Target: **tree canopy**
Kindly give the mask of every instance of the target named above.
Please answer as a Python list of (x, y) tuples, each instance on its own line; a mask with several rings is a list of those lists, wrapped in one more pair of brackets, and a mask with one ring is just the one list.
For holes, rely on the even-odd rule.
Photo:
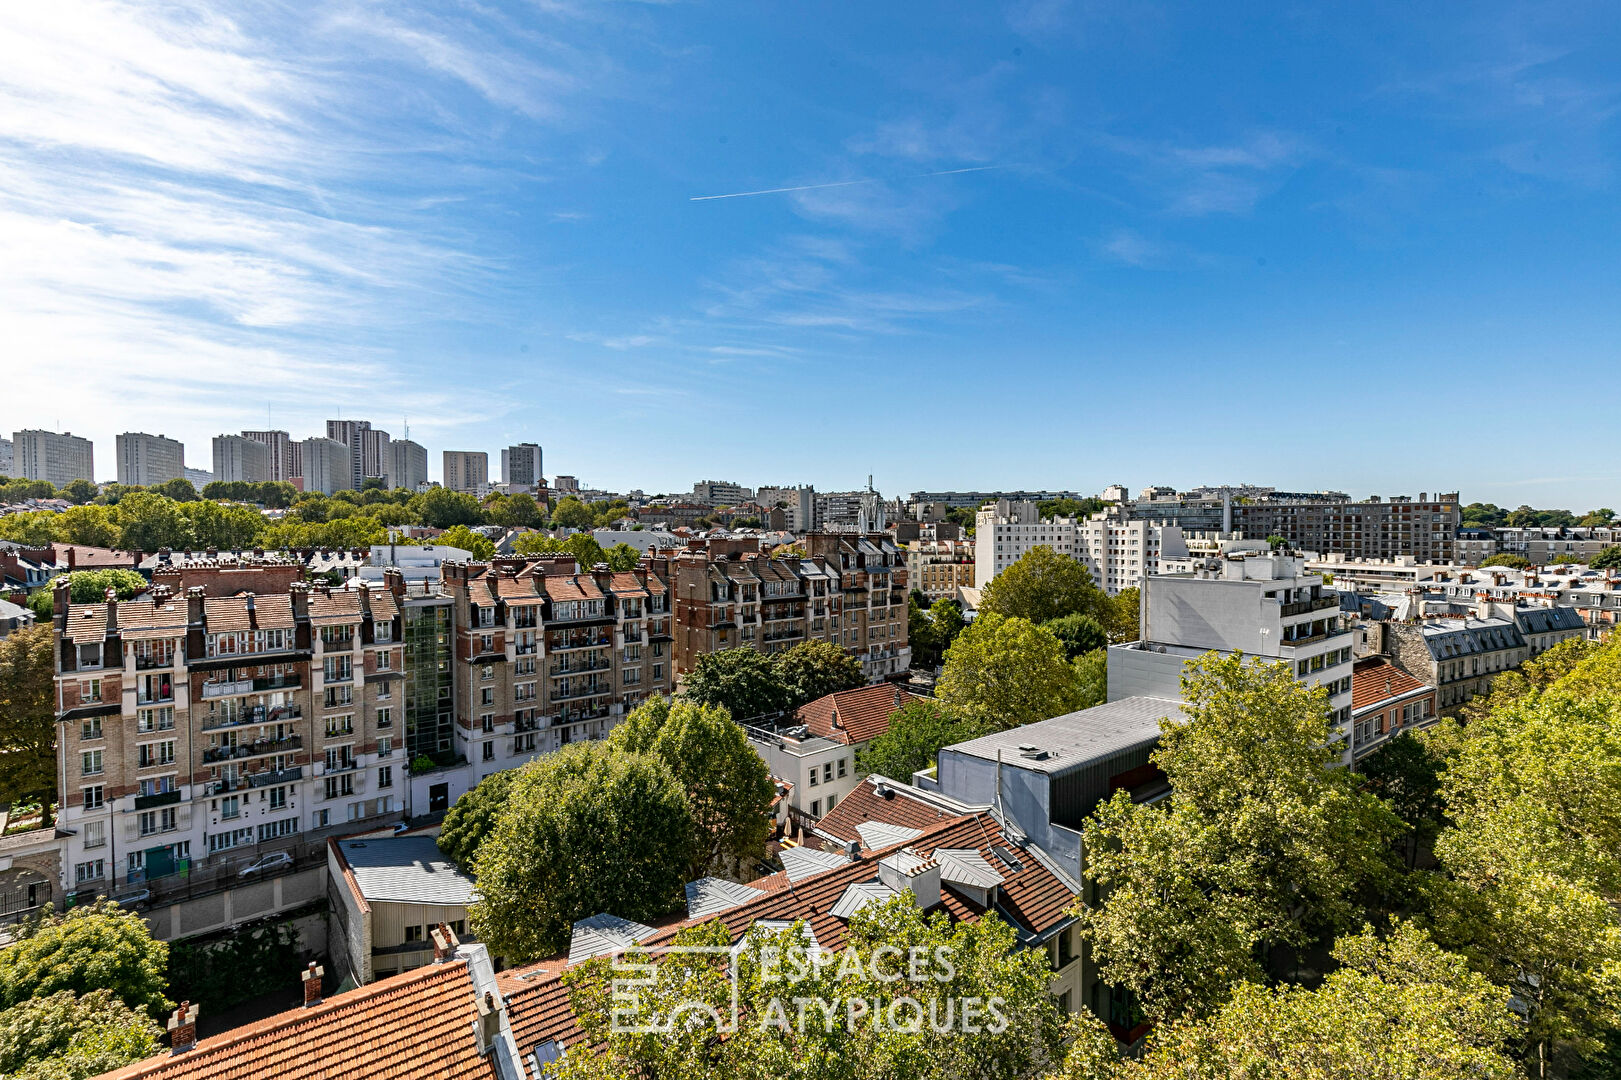
[(1479, 564), (1483, 567), (1496, 566), (1514, 569), (1526, 569), (1532, 565), (1529, 559), (1523, 556), (1512, 553), (1497, 553), (1486, 558)]
[(11, 1080), (86, 1080), (150, 1056), (157, 1051), (161, 1032), (156, 1022), (143, 1011), (131, 1008), (107, 990), (96, 990), (80, 995), (65, 990), (21, 1001), (0, 1013), (0, 1074)]
[(980, 613), (1022, 618), (1037, 624), (1043, 624), (1063, 616), (1078, 613), (1097, 615), (1103, 611), (1108, 599), (1093, 583), (1089, 570), (1078, 561), (1043, 545), (1033, 548), (992, 580), (982, 591)]
[(173, 1006), (166, 997), (168, 945), (153, 938), (145, 922), (135, 913), (103, 900), (58, 914), (48, 906), (42, 913), (22, 924), (15, 942), (0, 954), (0, 999), (8, 1008), (26, 1000), (65, 991), (81, 995), (105, 989), (131, 1009), (143, 1010), (156, 1019)]
[(931, 767), (941, 747), (977, 737), (988, 732), (975, 716), (961, 713), (937, 700), (919, 698), (910, 701), (891, 715), (887, 731), (871, 740), (859, 754), (859, 771), (908, 782), (913, 773)]
[(1108, 644), (1108, 633), (1091, 615), (1075, 612), (1044, 623), (1044, 628), (1053, 634), (1063, 646), (1066, 658), (1073, 660), (1087, 653), (1102, 649)]
[(629, 753), (652, 755), (665, 763), (685, 790), (695, 830), (690, 879), (714, 872), (730, 874), (763, 860), (770, 827), (770, 807), (776, 791), (765, 762), (723, 708), (656, 697), (635, 709), (612, 733), (609, 743)]
[(779, 677), (775, 659), (751, 647), (740, 647), (699, 655), (685, 678), (682, 692), (684, 697), (695, 702), (725, 708), (733, 718), (742, 721), (787, 709), (790, 695)]
[(437, 839), (438, 848), (453, 861), (465, 868), (471, 868), (474, 864), (478, 850), (494, 830), (500, 813), (506, 804), (518, 774), (514, 768), (493, 773), (457, 799), (447, 812)]
[(859, 688), (867, 683), (860, 662), (838, 645), (827, 641), (805, 641), (774, 655), (776, 673), (787, 693), (789, 708), (795, 708), (832, 693)]
[(1020, 617), (1006, 617), (982, 611), (949, 649), (935, 691), (940, 701), (976, 718), (989, 730), (997, 731), (1060, 715), (1079, 708), (1084, 697), (1077, 672), (1065, 659), (1063, 647), (1053, 633)]
[(68, 575), (71, 602), (81, 604), (101, 602), (106, 599), (106, 590), (113, 589), (117, 599), (126, 600), (145, 592), (150, 588), (149, 581), (138, 572), (126, 569), (107, 568), (72, 572)]
[(694, 856), (695, 826), (684, 787), (658, 756), (629, 752), (606, 742), (574, 743), (520, 768), (493, 832), (478, 848), (473, 862), (481, 897), (469, 913), (474, 930), (493, 952), (510, 963), (529, 962), (567, 948), (574, 921), (605, 912), (640, 921), (655, 919), (678, 907)]
[(56, 797), (56, 763), (55, 754), (56, 716), (54, 627), (48, 622), (14, 631), (0, 640), (0, 728), (0, 801), (10, 806), (38, 799), (42, 806), (44, 824), (51, 825)]
[(1262, 960), (1274, 949), (1301, 949), (1319, 933), (1344, 928), (1362, 912), (1357, 899), (1390, 877), (1390, 844), (1403, 826), (1379, 798), (1356, 789), (1354, 775), (1337, 765), (1339, 753), (1327, 715), (1327, 690), (1298, 683), (1287, 666), (1213, 654), (1188, 663), (1182, 689), (1184, 720), (1166, 720), (1151, 759), (1170, 783), (1170, 797), (1157, 804), (1138, 803), (1123, 789), (1101, 805), (1084, 830), (1090, 861), (1086, 871), (1105, 899), (1081, 914), (1104, 980), (1132, 991), (1148, 1016), (1159, 1021), (1205, 1013), (1225, 999), (1235, 982), (1263, 980)]

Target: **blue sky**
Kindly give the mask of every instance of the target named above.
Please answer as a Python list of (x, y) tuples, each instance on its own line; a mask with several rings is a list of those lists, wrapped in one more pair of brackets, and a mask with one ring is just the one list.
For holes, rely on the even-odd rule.
[[(438, 450), (541, 441), (548, 467), (605, 487), (673, 491), (703, 477), (855, 488), (872, 472), (883, 491), (1243, 482), (1388, 494), (1457, 486), (1467, 500), (1621, 508), (1617, 159), (1621, 141), (1621, 13), (1597, 4), (1273, 6), (1266, 12), (1172, 3), (653, 3), (571, 0), (439, 4), (54, 2), (9, 6), (0, 21), (0, 429), (58, 425), (92, 436), (109, 477), (114, 432), (134, 428), (185, 438), (192, 465), (207, 466), (209, 436), (270, 421), (304, 436), (330, 416), (363, 417)], [(700, 197), (791, 187), (806, 190), (696, 201)]]

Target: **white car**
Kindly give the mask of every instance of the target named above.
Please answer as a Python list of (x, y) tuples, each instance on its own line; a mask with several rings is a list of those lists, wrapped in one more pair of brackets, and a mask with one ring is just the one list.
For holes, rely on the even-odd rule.
[(285, 851), (266, 854), (242, 869), (239, 873), (239, 877), (248, 877), (257, 874), (289, 867), (293, 862), (292, 856)]

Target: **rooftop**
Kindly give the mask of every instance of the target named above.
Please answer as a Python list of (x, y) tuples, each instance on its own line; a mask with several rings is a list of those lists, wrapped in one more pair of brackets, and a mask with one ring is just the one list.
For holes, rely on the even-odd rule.
[[(947, 751), (1004, 762), (1032, 771), (1059, 774), (1159, 738), (1161, 720), (1181, 715), (1179, 700), (1137, 695), (946, 747)], [(1034, 746), (1034, 753), (1024, 752)]]
[(435, 838), (428, 836), (399, 836), (333, 842), (340, 856), (352, 873), (362, 897), (369, 902), (390, 902), (445, 906), (467, 906), (473, 902), (475, 883), (439, 851)]

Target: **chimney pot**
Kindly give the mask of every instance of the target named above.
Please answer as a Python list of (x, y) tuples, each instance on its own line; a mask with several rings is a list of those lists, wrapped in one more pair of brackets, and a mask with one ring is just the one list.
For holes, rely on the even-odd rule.
[(177, 1055), (192, 1050), (196, 1044), (196, 1021), (199, 1007), (186, 1001), (181, 1003), (169, 1020), (167, 1025), (171, 1041), (171, 1055)]
[(324, 975), (324, 968), (318, 965), (315, 961), (311, 961), (301, 976), (303, 982), (304, 1002), (305, 1008), (320, 1004), (322, 1000), (322, 979)]

